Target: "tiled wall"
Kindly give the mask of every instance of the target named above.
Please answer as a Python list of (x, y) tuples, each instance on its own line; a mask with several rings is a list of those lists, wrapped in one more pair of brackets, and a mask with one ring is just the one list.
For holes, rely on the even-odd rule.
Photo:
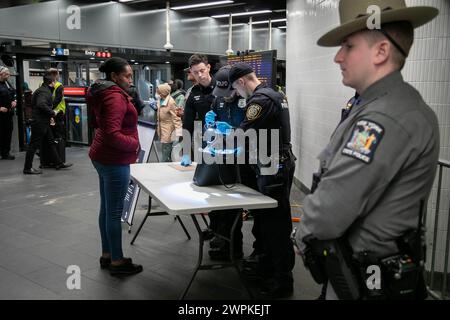
[[(339, 67), (332, 61), (338, 48), (323, 48), (316, 45), (317, 39), (327, 31), (339, 24), (338, 0), (287, 0), (288, 24), (286, 47), (287, 67), (287, 93), (290, 104), (293, 146), (298, 160), (295, 177), (308, 188), (311, 184), (311, 174), (318, 169), (317, 156), (327, 143), (332, 132), (339, 121), (341, 108), (353, 94), (353, 90), (342, 85)], [(415, 43), (403, 72), (404, 78), (419, 90), (427, 103), (433, 108), (439, 118), (441, 137), (441, 158), (450, 161), (450, 0), (407, 0), (407, 6), (428, 5), (436, 7), (441, 11), (437, 19), (425, 26), (416, 30)], [(443, 188), (440, 204), (440, 212), (438, 232), (438, 240), (436, 244), (438, 262), (442, 265), (449, 208), (450, 171), (444, 174)], [(431, 232), (436, 204), (436, 188), (434, 188), (430, 200), (427, 221), (428, 228)], [(430, 231), (428, 241), (433, 240)]]

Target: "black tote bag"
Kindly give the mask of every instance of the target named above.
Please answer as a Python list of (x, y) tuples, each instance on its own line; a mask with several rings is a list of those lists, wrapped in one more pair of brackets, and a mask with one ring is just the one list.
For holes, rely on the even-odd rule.
[(223, 185), (228, 188), (233, 187), (235, 183), (240, 183), (239, 166), (238, 164), (218, 164), (216, 163), (210, 164), (200, 163), (202, 164), (197, 164), (193, 180), (194, 184), (198, 186), (202, 186)]

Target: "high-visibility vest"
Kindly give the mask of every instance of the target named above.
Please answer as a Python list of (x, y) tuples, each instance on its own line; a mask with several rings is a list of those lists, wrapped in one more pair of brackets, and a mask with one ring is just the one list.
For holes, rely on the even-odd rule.
[[(64, 97), (63, 95), (63, 98), (60, 103), (56, 106), (54, 110), (58, 112), (58, 111), (62, 111), (64, 115), (65, 113), (66, 107)], [(62, 83), (56, 81), (55, 88), (54, 86), (53, 96), (52, 94), (53, 100), (54, 100), (56, 96), (56, 91), (58, 87), (62, 86)]]

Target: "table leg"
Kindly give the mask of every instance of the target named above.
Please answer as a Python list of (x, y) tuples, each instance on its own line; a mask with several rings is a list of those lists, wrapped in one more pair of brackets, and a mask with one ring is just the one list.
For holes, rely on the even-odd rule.
[(208, 225), (207, 219), (206, 219), (204, 214), (201, 214), (201, 216), (207, 228), (209, 228), (209, 223)]
[(230, 249), (230, 258), (234, 267), (236, 270), (242, 283), (247, 291), (248, 294), (251, 300), (255, 299), (250, 289), (247, 285), (245, 279), (244, 279), (237, 263), (234, 256), (234, 235), (237, 223), (242, 213), (240, 212), (237, 214), (231, 229), (230, 240), (230, 245), (229, 243)]
[(152, 198), (150, 197), (149, 196), (149, 200), (147, 212), (144, 218), (132, 240), (130, 244), (133, 245), (135, 241), (135, 240), (140, 232), (147, 219), (150, 214), (151, 210), (151, 202)]
[(177, 219), (178, 221), (182, 227), (185, 233), (188, 238), (188, 240), (191, 240), (191, 237), (185, 226), (180, 217), (181, 216), (176, 215), (175, 217), (176, 221)]
[(199, 236), (199, 253), (197, 263), (193, 274), (187, 286), (183, 292), (181, 298), (180, 296), (180, 300), (183, 300), (188, 292), (193, 281), (196, 275), (202, 264), (203, 252), (203, 245), (204, 243), (203, 234), (198, 222), (195, 216), (195, 214), (191, 214), (191, 217), (198, 232)]

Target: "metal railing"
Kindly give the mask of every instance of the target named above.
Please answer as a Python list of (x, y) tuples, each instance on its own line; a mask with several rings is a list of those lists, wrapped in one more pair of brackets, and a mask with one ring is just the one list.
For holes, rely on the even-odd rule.
[[(444, 169), (450, 169), (450, 161), (444, 160), (440, 160), (438, 163), (438, 183), (437, 190), (435, 214), (433, 230), (433, 237), (431, 259), (431, 265), (427, 280), (427, 285), (428, 291), (433, 298), (442, 300), (446, 299), (447, 291), (448, 262), (449, 258), (450, 232), (450, 202), (449, 205), (449, 215), (447, 223), (445, 247), (444, 267), (443, 268), (442, 273), (438, 273), (436, 269), (436, 254), (439, 220), (439, 214), (442, 190), (442, 178)], [(440, 286), (435, 286), (435, 281), (438, 276), (441, 278)], [(426, 223), (426, 216), (424, 219)]]

